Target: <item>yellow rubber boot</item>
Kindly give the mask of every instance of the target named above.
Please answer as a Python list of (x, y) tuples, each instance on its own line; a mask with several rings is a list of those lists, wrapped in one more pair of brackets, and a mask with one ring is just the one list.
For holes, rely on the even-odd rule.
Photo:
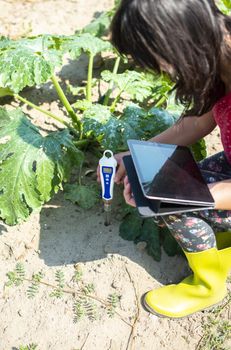
[(162, 287), (156, 290), (151, 291), (145, 294), (142, 301), (145, 308), (150, 312), (161, 316), (173, 318), (179, 318), (184, 317), (212, 306), (221, 301), (227, 295), (226, 280), (228, 272), (231, 267), (231, 248), (227, 248), (219, 250), (216, 248), (212, 248), (205, 251), (197, 252), (193, 253), (185, 252), (189, 264), (194, 274), (186, 278), (180, 283), (176, 285), (175, 284)]

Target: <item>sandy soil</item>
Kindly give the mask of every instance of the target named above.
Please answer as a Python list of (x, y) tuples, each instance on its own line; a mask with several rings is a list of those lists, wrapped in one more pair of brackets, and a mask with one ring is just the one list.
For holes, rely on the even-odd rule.
[[(190, 350), (195, 349), (203, 333), (202, 327), (209, 313), (204, 312), (179, 320), (164, 319), (149, 315), (142, 308), (139, 303), (140, 296), (146, 291), (171, 282), (177, 282), (187, 275), (188, 269), (186, 262), (182, 257), (171, 258), (162, 253), (162, 261), (158, 263), (148, 256), (142, 245), (137, 246), (120, 238), (118, 229), (120, 223), (114, 216), (111, 226), (105, 227), (103, 221), (102, 206), (100, 202), (93, 210), (86, 211), (65, 200), (61, 192), (37, 214), (33, 214), (29, 220), (14, 227), (7, 226), (2, 222), (0, 226), (0, 350), (18, 349), (20, 345), (35, 343), (38, 350), (75, 350), (79, 349), (98, 350), (160, 350), (164, 349), (173, 350), (179, 349)], [(34, 34), (45, 33), (70, 34), (76, 29), (88, 23), (95, 14), (112, 6), (112, 0), (71, 0), (35, 1), (0, 0), (0, 11), (1, 34), (16, 37), (26, 33)], [(84, 284), (93, 283), (95, 288), (94, 295), (106, 301), (109, 294), (116, 293), (121, 296), (117, 310), (120, 314), (110, 318), (99, 302), (98, 319), (94, 321), (84, 318), (77, 323), (73, 323), (73, 295), (67, 292), (62, 299), (50, 298), (51, 288), (43, 284), (34, 300), (28, 299), (26, 293), (29, 283), (24, 283), (21, 287), (4, 288), (7, 272), (13, 270), (19, 261), (24, 264), (27, 278), (31, 278), (33, 273), (43, 269), (47, 283), (55, 284), (55, 271), (60, 270), (64, 271), (66, 288), (80, 288)], [(221, 149), (217, 130), (207, 139), (208, 149), (210, 154)], [(74, 284), (72, 277), (76, 270), (81, 270), (83, 274), (82, 280)], [(59, 109), (50, 94), (47, 103), (53, 111)], [(81, 74), (81, 69), (74, 64), (69, 74)], [(228, 318), (228, 311), (223, 313), (223, 319)]]

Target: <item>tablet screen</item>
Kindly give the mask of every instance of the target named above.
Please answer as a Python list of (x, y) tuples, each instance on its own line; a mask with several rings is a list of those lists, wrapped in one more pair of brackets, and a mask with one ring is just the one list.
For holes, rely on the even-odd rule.
[(190, 150), (186, 147), (143, 141), (129, 140), (128, 143), (131, 154), (136, 170), (144, 195), (150, 198), (155, 198), (186, 201), (212, 203), (214, 202), (212, 197), (198, 167), (196, 162), (193, 157)]

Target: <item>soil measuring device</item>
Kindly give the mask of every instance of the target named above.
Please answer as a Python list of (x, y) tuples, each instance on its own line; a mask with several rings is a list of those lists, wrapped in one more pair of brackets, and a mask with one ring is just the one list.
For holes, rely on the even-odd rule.
[(111, 208), (113, 196), (114, 180), (115, 175), (116, 171), (117, 162), (113, 155), (113, 152), (110, 150), (105, 150), (102, 157), (99, 162), (100, 172), (100, 177), (102, 189), (102, 199), (104, 204), (105, 220), (105, 224), (106, 226), (110, 225), (111, 221)]

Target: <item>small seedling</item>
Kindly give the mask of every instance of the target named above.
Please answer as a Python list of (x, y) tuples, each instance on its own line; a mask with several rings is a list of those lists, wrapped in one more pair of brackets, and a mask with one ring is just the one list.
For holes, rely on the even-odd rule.
[(19, 350), (37, 350), (37, 346), (39, 346), (33, 343), (25, 346), (21, 345), (19, 348)]

